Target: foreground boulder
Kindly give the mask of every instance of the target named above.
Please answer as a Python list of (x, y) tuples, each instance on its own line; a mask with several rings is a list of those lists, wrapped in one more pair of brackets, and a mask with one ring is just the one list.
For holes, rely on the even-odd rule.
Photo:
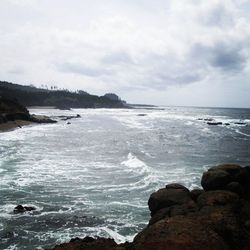
[(100, 238), (96, 239), (89, 237), (87, 237), (83, 239), (76, 238), (71, 240), (70, 243), (67, 243), (59, 245), (52, 249), (57, 250), (69, 250), (88, 249), (103, 250), (107, 250), (114, 249), (115, 245), (116, 247), (117, 245), (114, 240), (110, 239)]
[(191, 197), (188, 190), (187, 189), (183, 187), (183, 188), (178, 187), (176, 188), (164, 188), (159, 190), (151, 195), (148, 202), (149, 208), (151, 212), (151, 215), (153, 215), (159, 210), (165, 207), (169, 207), (175, 205), (179, 205), (187, 203), (191, 201)]
[(118, 246), (113, 239), (111, 239), (99, 238), (95, 239), (91, 237), (86, 237), (83, 239), (77, 238), (73, 239), (68, 243), (62, 244), (57, 246), (52, 249), (55, 250), (78, 250), (82, 249), (87, 250), (126, 250), (126, 248), (122, 246)]
[(249, 166), (242, 168), (241, 166), (233, 164), (226, 164), (222, 165), (219, 165), (211, 168), (206, 172), (204, 173), (202, 177), (201, 184), (205, 191), (214, 190), (227, 190), (235, 192), (242, 196), (246, 196), (250, 197), (250, 191), (249, 193), (250, 187), (250, 168)]
[(86, 238), (82, 240), (78, 239), (77, 242), (70, 242), (54, 248), (55, 250), (62, 249), (91, 249), (96, 250), (100, 249), (121, 250), (198, 250), (246, 250), (250, 248), (250, 166), (244, 167), (233, 164), (225, 164), (210, 168), (202, 177), (201, 183), (204, 190), (201, 189), (189, 190), (185, 187), (176, 183), (166, 185), (165, 187), (153, 193), (150, 197), (148, 203), (151, 214), (151, 218), (147, 227), (136, 236), (133, 242), (120, 245), (115, 244), (112, 240), (105, 240), (101, 238), (91, 239), (91, 242), (86, 242)]
[(199, 250), (203, 249), (204, 250), (212, 249), (215, 250), (225, 250), (229, 249), (228, 245), (225, 242), (218, 234), (208, 227), (204, 226), (201, 222), (195, 220), (195, 219), (182, 216), (177, 216), (167, 219), (163, 219), (139, 233), (134, 240), (134, 249), (139, 250), (144, 250), (148, 249), (161, 250), (169, 249), (170, 250), (174, 249)]

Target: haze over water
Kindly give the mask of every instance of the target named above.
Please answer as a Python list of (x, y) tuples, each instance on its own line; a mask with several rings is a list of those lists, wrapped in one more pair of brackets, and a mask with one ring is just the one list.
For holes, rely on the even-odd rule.
[[(52, 109), (31, 109), (29, 113), (42, 114), (52, 116), (80, 114), (82, 118), (69, 120), (71, 124), (61, 120), (56, 124), (29, 126), (13, 131), (0, 134), (0, 249), (41, 249), (65, 242), (75, 237), (83, 237), (87, 235), (113, 237), (118, 242), (132, 239), (146, 224), (150, 216), (147, 203), (150, 194), (167, 183), (176, 182), (181, 183), (192, 189), (200, 186), (200, 178), (203, 171), (210, 166), (216, 164), (230, 162), (246, 165), (250, 163), (250, 109), (223, 109), (166, 107), (162, 109), (121, 110), (117, 109), (80, 109), (69, 111), (63, 111)], [(23, 214), (13, 214), (13, 208), (19, 204), (28, 205), (36, 207), (36, 211)], [(220, 126), (208, 126), (207, 121), (197, 119), (212, 118), (224, 124)], [(246, 124), (235, 124), (241, 122)]]

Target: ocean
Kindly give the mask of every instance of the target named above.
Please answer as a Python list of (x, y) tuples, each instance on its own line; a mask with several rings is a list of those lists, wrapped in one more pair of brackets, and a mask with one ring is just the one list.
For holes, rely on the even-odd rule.
[[(203, 172), (211, 166), (222, 163), (236, 163), (244, 166), (250, 164), (250, 109), (199, 108), (185, 107), (162, 107), (157, 108), (123, 109), (75, 109), (68, 111), (52, 109), (30, 109), (30, 113), (52, 116), (60, 121), (56, 124), (33, 125), (0, 134), (0, 249), (16, 250), (31, 249), (45, 249), (64, 242), (76, 237), (95, 236), (112, 237), (118, 242), (131, 241), (136, 234), (147, 225), (150, 215), (147, 204), (150, 194), (168, 183), (178, 182), (192, 189), (200, 187), (200, 179)], [(19, 204), (33, 206), (37, 210), (21, 214), (13, 213), (13, 209)], [(77, 118), (66, 121), (60, 120), (57, 116), (81, 114), (81, 118)], [(217, 122), (222, 122), (222, 125), (208, 125), (206, 119), (213, 119)]]

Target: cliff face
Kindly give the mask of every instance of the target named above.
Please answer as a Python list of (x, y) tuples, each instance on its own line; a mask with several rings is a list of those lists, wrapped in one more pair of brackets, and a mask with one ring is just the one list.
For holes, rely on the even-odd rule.
[(151, 218), (147, 227), (137, 235), (132, 243), (128, 243), (117, 245), (113, 240), (100, 238), (94, 239), (87, 237), (84, 239), (74, 239), (69, 243), (62, 244), (53, 248), (54, 250), (65, 249), (90, 249), (97, 250), (101, 249), (118, 250), (199, 250), (207, 250), (250, 249), (250, 166), (244, 167), (231, 164), (226, 164), (211, 168), (203, 174), (201, 181), (203, 189), (189, 190), (185, 187), (179, 184), (170, 184), (154, 193), (150, 197), (148, 203), (151, 214)]

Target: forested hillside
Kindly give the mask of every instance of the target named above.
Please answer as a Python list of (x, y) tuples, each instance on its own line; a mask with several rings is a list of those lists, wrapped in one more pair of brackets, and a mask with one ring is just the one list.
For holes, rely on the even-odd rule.
[(2, 81), (0, 81), (0, 97), (6, 98), (18, 101), (20, 103), (25, 106), (53, 106), (59, 108), (65, 109), (70, 108), (126, 108), (127, 106), (124, 101), (119, 98), (110, 98), (109, 95), (103, 96), (92, 95), (82, 90), (74, 92), (67, 90), (59, 90), (56, 88), (51, 87), (51, 89), (37, 88), (33, 86), (25, 86)]

